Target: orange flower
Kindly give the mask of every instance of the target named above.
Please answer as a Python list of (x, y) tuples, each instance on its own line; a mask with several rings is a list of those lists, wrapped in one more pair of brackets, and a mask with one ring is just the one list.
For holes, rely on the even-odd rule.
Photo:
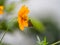
[(0, 14), (3, 14), (4, 12), (3, 13), (4, 7), (5, 6), (0, 6)]
[(19, 27), (23, 32), (24, 28), (24, 27), (28, 27), (28, 15), (27, 15), (29, 12), (28, 6), (27, 8), (24, 4), (19, 11), (18, 14), (18, 19)]

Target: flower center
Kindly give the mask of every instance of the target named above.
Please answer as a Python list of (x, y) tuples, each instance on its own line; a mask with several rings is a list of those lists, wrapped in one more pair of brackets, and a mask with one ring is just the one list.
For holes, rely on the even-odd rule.
[(21, 17), (22, 20), (26, 21), (27, 19), (28, 18)]

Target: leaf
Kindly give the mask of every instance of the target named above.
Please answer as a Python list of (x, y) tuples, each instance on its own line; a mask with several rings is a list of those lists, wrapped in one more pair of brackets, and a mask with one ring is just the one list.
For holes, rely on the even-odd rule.
[(46, 45), (47, 45), (46, 37), (44, 37), (44, 39), (43, 44)]
[[(48, 44), (46, 40), (46, 38), (45, 36), (43, 41), (39, 41), (38, 39), (38, 43), (37, 41), (38, 45), (47, 45)], [(39, 38), (40, 40), (39, 35), (37, 39)]]
[(30, 19), (32, 24), (34, 28), (38, 30), (39, 32), (43, 32), (45, 29), (45, 28), (42, 22), (39, 21), (35, 19), (30, 18), (32, 19)]

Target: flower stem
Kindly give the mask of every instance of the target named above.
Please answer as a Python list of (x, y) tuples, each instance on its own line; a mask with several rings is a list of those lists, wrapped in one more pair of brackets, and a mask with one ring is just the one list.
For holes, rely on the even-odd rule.
[(55, 45), (60, 43), (60, 41), (58, 41), (52, 44), (50, 45)]
[[(8, 32), (9, 26), (8, 26), (2, 37), (0, 41), (0, 45), (2, 45), (2, 41), (6, 33)], [(8, 22), (10, 23), (12, 23), (10, 22), (14, 20), (18, 18), (16, 17), (14, 18)]]
[(8, 27), (7, 29), (4, 33), (0, 41), (0, 45), (2, 44), (2, 41), (5, 35), (8, 31)]

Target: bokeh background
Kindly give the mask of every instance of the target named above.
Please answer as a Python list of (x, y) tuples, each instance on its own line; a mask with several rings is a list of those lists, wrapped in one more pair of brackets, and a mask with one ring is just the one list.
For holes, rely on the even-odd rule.
[[(38, 35), (41, 41), (43, 40), (46, 35), (46, 39), (48, 43), (48, 45), (49, 45), (60, 40), (60, 34), (59, 36), (60, 32), (60, 0), (0, 0), (0, 5), (4, 6), (4, 14), (0, 14), (0, 40), (2, 36), (6, 30), (7, 26), (8, 25), (9, 25), (9, 29), (5, 36), (4, 37), (2, 43), (3, 41), (3, 45), (36, 45), (37, 39), (36, 35), (37, 36)], [(14, 19), (14, 21), (10, 21), (12, 22), (8, 24), (9, 21), (15, 17), (19, 16), (18, 15), (18, 12), (22, 5), (25, 5), (29, 8), (30, 12), (28, 16), (29, 17), (32, 19), (29, 19), (33, 21), (29, 22), (32, 23), (33, 26), (25, 28), (24, 31), (21, 31), (18, 26), (18, 22)], [(33, 18), (34, 20), (32, 20)]]

